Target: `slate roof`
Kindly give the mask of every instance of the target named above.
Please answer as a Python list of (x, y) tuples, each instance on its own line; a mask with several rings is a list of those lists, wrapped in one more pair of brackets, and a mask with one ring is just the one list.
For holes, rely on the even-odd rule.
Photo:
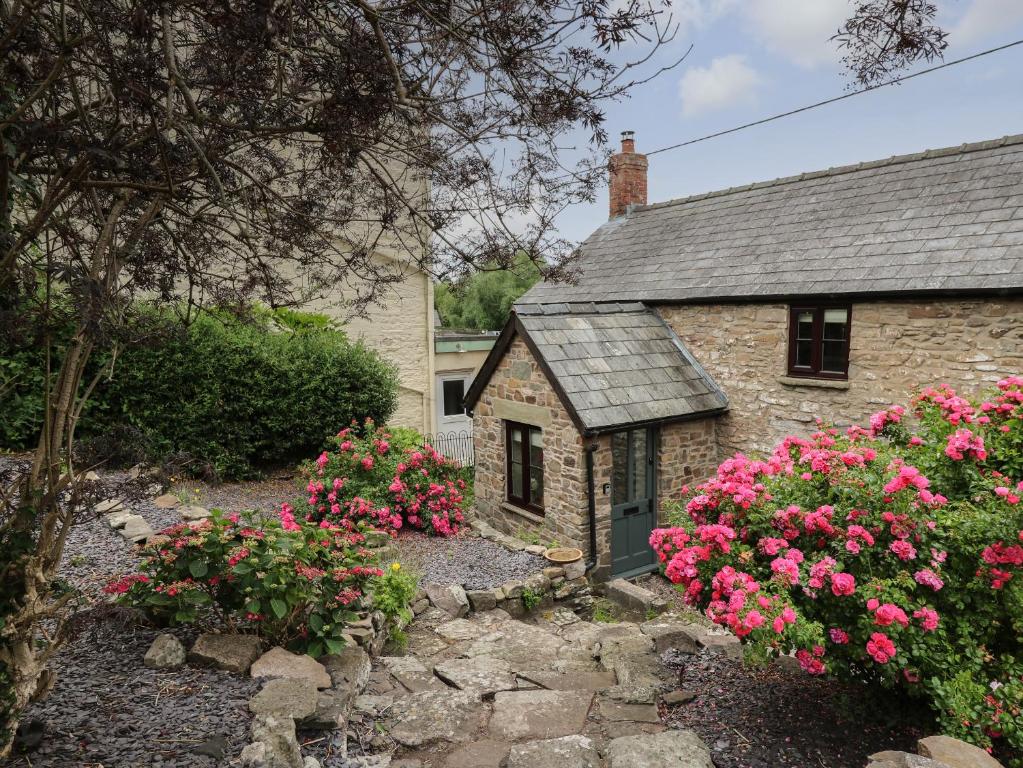
[[(560, 312), (549, 306), (516, 315), (517, 332), (522, 333), (580, 428), (587, 433), (598, 433), (641, 422), (680, 420), (721, 412), (727, 408), (727, 399), (718, 386), (696, 361), (673, 331), (656, 313), (640, 304), (564, 308)], [(470, 391), (467, 403), (471, 408), (479, 394)], [(489, 372), (481, 373), (477, 381), (489, 379)], [(499, 358), (502, 352), (496, 349), (492, 352)]]
[(535, 286), (518, 302), (520, 310), (537, 303), (626, 301), (667, 302), (786, 298), (811, 295), (883, 295), (1019, 291), (1023, 286), (1023, 134), (1000, 139), (820, 171), (637, 208), (601, 226), (582, 244), (578, 279), (575, 285), (544, 283)]

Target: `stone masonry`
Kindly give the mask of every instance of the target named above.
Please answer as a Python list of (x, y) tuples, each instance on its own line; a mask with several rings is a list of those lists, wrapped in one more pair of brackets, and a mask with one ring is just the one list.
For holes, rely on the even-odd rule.
[[(585, 466), (585, 442), (525, 343), (519, 338), (512, 343), (478, 401), (474, 414), (474, 435), (476, 454), (476, 507), (480, 518), (504, 533), (514, 534), (523, 529), (539, 534), (544, 541), (556, 540), (560, 545), (579, 547), (589, 556), (588, 495)], [(699, 482), (713, 473), (718, 457), (714, 418), (663, 425), (658, 446), (658, 501), (663, 522), (664, 503), (679, 497), (683, 485)], [(543, 431), (545, 467), (545, 515), (540, 517), (515, 508), (505, 501), (507, 479), (503, 412), (510, 412), (507, 402), (527, 405), (514, 420), (528, 420), (532, 416)], [(611, 497), (603, 493), (603, 487), (612, 480), (611, 438), (607, 434), (594, 439), (594, 477), (597, 527), (598, 567), (594, 576), (599, 579), (609, 576)]]
[[(482, 519), (504, 533), (514, 534), (521, 530), (536, 532), (546, 543), (555, 540), (562, 546), (572, 546), (587, 551), (587, 493), (583, 440), (560, 400), (522, 340), (515, 339), (495, 370), (474, 409), (473, 424), (475, 451), (475, 498), (477, 512)], [(501, 414), (515, 414), (515, 420), (540, 426), (543, 431), (544, 467), (544, 503), (546, 514), (542, 517), (513, 507), (506, 503), (505, 421)]]
[(852, 304), (850, 339), (850, 362), (848, 382), (803, 382), (786, 378), (789, 306), (782, 304), (732, 304), (665, 306), (658, 310), (730, 399), (730, 412), (718, 420), (717, 433), (722, 458), (737, 450), (770, 450), (779, 438), (790, 432), (804, 434), (811, 431), (818, 416), (841, 426), (865, 422), (870, 414), (892, 404), (904, 404), (920, 386), (947, 383), (970, 394), (992, 386), (1000, 378), (1023, 371), (1023, 298), (995, 299), (915, 301), (882, 301)]

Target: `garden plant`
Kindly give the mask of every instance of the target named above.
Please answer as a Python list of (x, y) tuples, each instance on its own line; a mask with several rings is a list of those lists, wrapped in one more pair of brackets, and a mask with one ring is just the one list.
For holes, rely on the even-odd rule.
[(667, 577), (683, 592), (686, 601), (742, 638), (753, 661), (793, 651), (805, 671), (908, 692), (929, 702), (944, 732), (997, 752), (1013, 766), (1023, 766), (1023, 477), (1023, 377), (1004, 378), (986, 398), (968, 399), (945, 385), (922, 390), (908, 409), (896, 406), (871, 416), (869, 427), (854, 426), (843, 431), (822, 424), (808, 439), (789, 435), (764, 459), (737, 454), (720, 465), (714, 478), (690, 491), (671, 513), (671, 527), (655, 530), (650, 539)]
[(368, 419), (341, 431), (333, 440), (334, 447), (303, 467), (308, 496), (300, 507), (306, 520), (349, 527), (366, 520), (379, 528), (395, 532), (406, 526), (435, 535), (448, 536), (457, 533), (464, 521), (463, 508), (467, 487), (461, 467), (424, 443), (421, 435), (413, 430), (402, 428), (386, 429)]
[(204, 624), (232, 632), (257, 634), (270, 644), (278, 644), (315, 657), (343, 649), (345, 628), (358, 617), (358, 611), (373, 606), (398, 625), (409, 621), (409, 606), (417, 583), (396, 564), (382, 570), (367, 545), (376, 533), (363, 521), (346, 528), (297, 520), (285, 509), (274, 519), (264, 520), (252, 514), (226, 514), (215, 511), (209, 519), (172, 526), (143, 548), (141, 570), (109, 584), (105, 590), (122, 602), (142, 608), (151, 617), (164, 625)]

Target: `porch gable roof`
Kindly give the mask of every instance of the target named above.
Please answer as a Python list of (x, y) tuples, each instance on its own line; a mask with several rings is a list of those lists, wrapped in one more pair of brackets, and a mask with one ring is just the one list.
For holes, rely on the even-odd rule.
[(715, 381), (703, 369), (667, 323), (655, 312), (639, 302), (582, 307), (545, 305), (514, 313), (466, 396), (465, 405), (471, 411), (514, 336), (520, 334), (581, 432), (588, 435), (609, 432), (634, 426), (698, 418), (725, 412), (729, 401)]

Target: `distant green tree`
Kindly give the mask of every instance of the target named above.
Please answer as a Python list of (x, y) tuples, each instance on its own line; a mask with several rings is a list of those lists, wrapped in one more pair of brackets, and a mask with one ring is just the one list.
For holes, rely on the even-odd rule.
[(472, 330), (499, 330), (504, 326), (513, 305), (540, 277), (540, 271), (534, 262), (524, 253), (516, 256), (510, 269), (485, 269), (474, 273), (453, 285), (442, 283), (438, 284), (435, 291), (435, 308), (440, 314), (444, 327)]

